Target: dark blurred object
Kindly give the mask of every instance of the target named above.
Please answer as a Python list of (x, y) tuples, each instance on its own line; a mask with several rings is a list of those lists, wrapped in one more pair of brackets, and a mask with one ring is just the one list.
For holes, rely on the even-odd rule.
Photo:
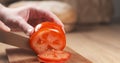
[(12, 3), (20, 0), (0, 0), (0, 4), (1, 3), (6, 6), (7, 6)]
[[(88, 24), (86, 25), (90, 24), (94, 24), (105, 23), (110, 23), (111, 20), (113, 16), (113, 4), (112, 0), (56, 0), (58, 1), (62, 1), (68, 3), (74, 7), (78, 13), (77, 12), (78, 16), (78, 24), (84, 25)], [(52, 1), (52, 0), (48, 0), (50, 1)], [(47, 1), (49, 1), (47, 0), (45, 0)]]
[(6, 6), (7, 6), (15, 2), (20, 1), (42, 1), (40, 0), (0, 0), (0, 4), (1, 3)]
[(61, 1), (67, 2), (76, 8), (78, 13), (78, 18), (79, 24), (83, 24), (81, 25), (86, 24), (92, 24), (105, 23), (109, 23), (111, 20), (113, 16), (113, 4), (112, 0), (63, 0)]

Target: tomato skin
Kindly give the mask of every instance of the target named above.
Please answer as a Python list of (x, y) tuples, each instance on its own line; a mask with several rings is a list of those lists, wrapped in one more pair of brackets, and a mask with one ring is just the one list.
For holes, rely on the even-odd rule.
[(61, 26), (56, 24), (57, 23), (49, 22), (44, 22), (40, 24), (39, 24), (35, 27), (35, 31), (34, 32), (30, 37), (30, 45), (33, 50), (38, 54), (45, 51), (50, 50), (48, 49), (62, 50), (65, 48), (66, 44), (66, 40), (64, 32)]
[(49, 63), (65, 63), (70, 57), (71, 56), (69, 52), (62, 51), (56, 50), (49, 50), (51, 51), (46, 51), (38, 55), (38, 58), (40, 62)]

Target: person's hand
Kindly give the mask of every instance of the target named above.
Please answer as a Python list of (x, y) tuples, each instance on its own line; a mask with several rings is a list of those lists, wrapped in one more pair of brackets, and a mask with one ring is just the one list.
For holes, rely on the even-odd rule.
[(10, 31), (13, 27), (16, 28), (21, 28), (25, 33), (30, 34), (33, 32), (35, 26), (40, 23), (44, 21), (52, 21), (60, 25), (64, 28), (63, 24), (62, 23), (57, 17), (58, 16), (56, 16), (51, 12), (46, 10), (40, 9), (34, 6), (22, 6), (24, 7), (16, 8), (8, 8), (2, 7), (4, 8), (0, 10), (0, 21), (1, 19), (0, 24), (0, 29), (6, 31)]

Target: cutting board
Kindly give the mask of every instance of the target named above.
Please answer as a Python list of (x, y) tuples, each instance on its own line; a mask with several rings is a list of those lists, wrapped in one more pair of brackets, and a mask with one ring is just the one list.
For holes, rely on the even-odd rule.
[[(6, 49), (7, 56), (9, 61), (9, 63), (40, 63), (37, 59), (37, 55), (32, 51), (24, 49), (17, 48), (13, 48), (11, 49)], [(70, 60), (69, 60), (65, 63), (92, 63), (92, 62), (81, 55), (77, 53), (68, 47), (66, 47), (65, 50), (66, 51), (70, 52), (72, 54)]]

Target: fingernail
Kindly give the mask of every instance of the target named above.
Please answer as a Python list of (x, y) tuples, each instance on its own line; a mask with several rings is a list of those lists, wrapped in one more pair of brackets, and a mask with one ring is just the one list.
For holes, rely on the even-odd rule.
[(4, 30), (4, 31), (9, 32), (12, 30), (10, 28), (6, 26)]
[(32, 34), (34, 30), (35, 29), (32, 28), (28, 29), (26, 35), (28, 35), (28, 36)]
[(7, 29), (9, 33), (11, 30), (10, 28)]
[(62, 27), (63, 32), (66, 33), (64, 27)]

